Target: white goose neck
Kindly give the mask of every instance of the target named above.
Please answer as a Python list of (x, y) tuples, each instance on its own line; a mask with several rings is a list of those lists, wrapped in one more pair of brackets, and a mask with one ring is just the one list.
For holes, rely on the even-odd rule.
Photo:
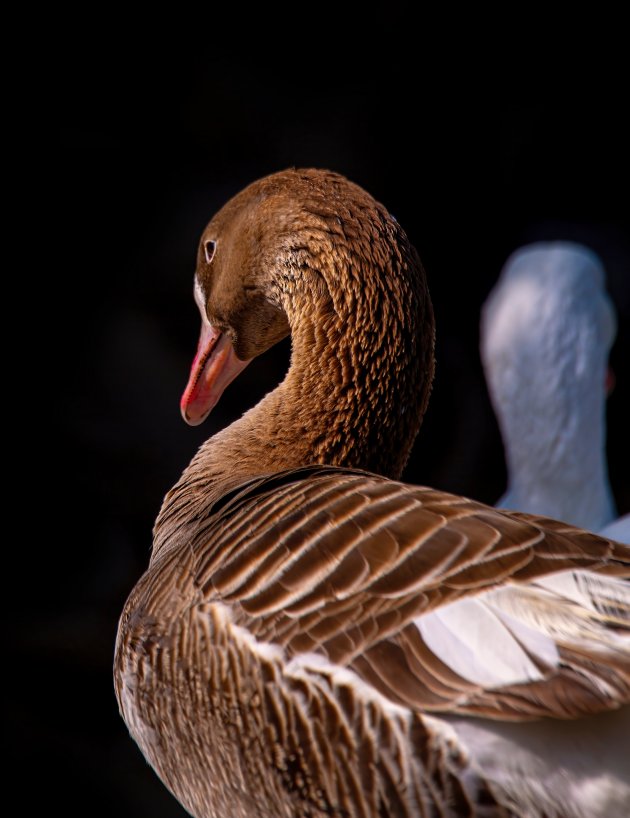
[(497, 284), (483, 307), (481, 330), (481, 351), (488, 387), (503, 438), (508, 474), (508, 489), (497, 505), (549, 516), (591, 529), (599, 529), (616, 515), (608, 478), (605, 448), (605, 384), (608, 355), (616, 330), (614, 311), (604, 289), (604, 272), (596, 256), (584, 247), (564, 242), (531, 245), (520, 250), (508, 260)]

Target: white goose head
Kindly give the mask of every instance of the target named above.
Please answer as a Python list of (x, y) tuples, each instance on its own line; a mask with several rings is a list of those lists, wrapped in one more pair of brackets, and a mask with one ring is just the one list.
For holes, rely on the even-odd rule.
[(555, 517), (596, 531), (614, 517), (615, 511), (608, 480), (605, 456), (605, 409), (607, 360), (616, 331), (615, 311), (605, 290), (605, 271), (597, 256), (584, 246), (568, 242), (535, 243), (518, 250), (507, 260), (498, 282), (483, 306), (481, 324), (481, 355), (489, 391), (503, 437), (508, 473), (508, 490), (498, 503), (506, 507)]

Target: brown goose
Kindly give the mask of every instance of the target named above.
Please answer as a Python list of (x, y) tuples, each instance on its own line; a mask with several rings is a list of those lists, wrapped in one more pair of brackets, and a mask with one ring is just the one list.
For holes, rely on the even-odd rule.
[[(290, 332), (293, 358), (284, 381), (241, 419), (206, 441), (165, 500), (157, 520), (150, 566), (132, 592), (121, 617), (115, 656), (115, 685), (122, 716), (149, 762), (186, 809), (199, 818), (471, 816), (627, 817), (630, 800), (630, 593), (630, 549), (569, 525), (520, 513), (504, 513), (468, 499), (398, 481), (425, 411), (433, 373), (433, 314), (419, 257), (396, 221), (363, 190), (337, 174), (318, 170), (288, 170), (257, 181), (228, 202), (209, 224), (200, 242), (194, 294), (202, 315), (201, 339), (181, 408), (187, 422), (200, 423), (244, 365)], [(580, 568), (568, 595), (535, 585), (539, 577)]]

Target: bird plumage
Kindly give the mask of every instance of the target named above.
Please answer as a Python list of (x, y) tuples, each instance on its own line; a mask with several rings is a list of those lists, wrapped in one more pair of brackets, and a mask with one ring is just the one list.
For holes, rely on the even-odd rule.
[[(366, 192), (334, 173), (299, 169), (272, 175), (241, 192), (209, 224), (201, 239), (196, 284), (202, 317), (217, 332), (204, 335), (183, 402), (183, 414), (196, 422), (215, 398), (216, 366), (235, 363), (223, 356), (228, 338), (240, 362), (257, 356), (290, 330), (293, 356), (285, 381), (238, 421), (205, 443), (166, 497), (156, 523), (150, 566), (131, 593), (120, 620), (115, 663), (116, 689), (123, 717), (149, 762), (184, 806), (196, 817), (359, 816), (582, 816), (586, 804), (599, 810), (591, 815), (619, 816), (619, 794), (630, 793), (630, 780), (612, 769), (603, 784), (596, 764), (580, 766), (581, 784), (592, 782), (593, 797), (577, 799), (570, 786), (544, 785), (522, 731), (576, 728), (584, 739), (630, 699), (629, 549), (549, 518), (497, 511), (468, 499), (398, 481), (426, 407), (433, 373), (433, 319), (423, 268), (399, 225)], [(571, 568), (585, 572), (589, 581), (562, 590), (544, 585), (548, 578)], [(488, 750), (502, 741), (516, 743), (522, 761), (513, 764)], [(571, 763), (555, 760), (571, 784)]]

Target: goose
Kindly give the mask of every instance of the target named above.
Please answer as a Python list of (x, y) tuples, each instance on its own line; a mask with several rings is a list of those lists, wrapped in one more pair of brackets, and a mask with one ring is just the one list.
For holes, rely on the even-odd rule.
[[(180, 406), (190, 425), (202, 423), (232, 380), (254, 359), (290, 333), (292, 358), (284, 380), (238, 420), (206, 440), (164, 500), (156, 520), (149, 566), (131, 592), (120, 617), (114, 660), (115, 689), (122, 718), (149, 763), (173, 795), (195, 818), (400, 818), (426, 816), (505, 816), (586, 818), (626, 816), (630, 797), (630, 593), (630, 548), (549, 517), (497, 510), (464, 497), (399, 480), (427, 406), (434, 370), (434, 319), (426, 277), (416, 250), (397, 221), (362, 188), (333, 171), (306, 168), (281, 171), (255, 181), (227, 202), (206, 226), (199, 244), (193, 291), (202, 322), (199, 344)], [(581, 569), (569, 594), (540, 587), (537, 580)], [(441, 614), (428, 628), (423, 621), (435, 611)]]
[(508, 489), (496, 504), (500, 507), (553, 517), (597, 532), (616, 518), (616, 511), (608, 475), (605, 447), (606, 376), (609, 353), (616, 334), (616, 312), (605, 290), (605, 272), (599, 257), (587, 247), (573, 242), (556, 241), (530, 244), (512, 253), (482, 308), (480, 327), (480, 352), (489, 394), (502, 433), (508, 476)]

